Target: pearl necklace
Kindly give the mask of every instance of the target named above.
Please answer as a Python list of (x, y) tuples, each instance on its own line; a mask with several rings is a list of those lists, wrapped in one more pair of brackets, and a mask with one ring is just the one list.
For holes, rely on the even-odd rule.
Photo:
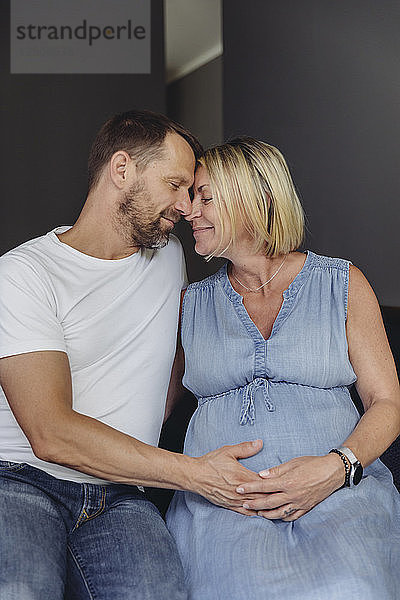
[(277, 270), (267, 281), (257, 288), (256, 289), (250, 288), (246, 286), (238, 280), (236, 276), (235, 276), (232, 271), (232, 276), (242, 287), (251, 292), (257, 292), (260, 290), (274, 279), (278, 274), (282, 268), (287, 258), (288, 254), (287, 254)]

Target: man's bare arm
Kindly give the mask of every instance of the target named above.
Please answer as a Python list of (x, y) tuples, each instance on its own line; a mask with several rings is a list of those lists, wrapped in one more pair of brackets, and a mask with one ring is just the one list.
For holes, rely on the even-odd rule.
[(97, 420), (74, 411), (72, 407), (72, 390), (70, 369), (67, 354), (56, 351), (43, 351), (17, 355), (0, 359), (0, 381), (16, 419), (30, 442), (34, 453), (40, 459), (69, 467), (103, 479), (133, 485), (188, 490), (201, 494), (214, 503), (247, 514), (246, 510), (242, 508), (244, 497), (236, 492), (237, 484), (258, 479), (258, 475), (240, 465), (237, 460), (257, 453), (261, 448), (262, 442), (247, 442), (233, 446), (225, 446), (198, 458), (194, 458), (174, 453), (148, 445)]

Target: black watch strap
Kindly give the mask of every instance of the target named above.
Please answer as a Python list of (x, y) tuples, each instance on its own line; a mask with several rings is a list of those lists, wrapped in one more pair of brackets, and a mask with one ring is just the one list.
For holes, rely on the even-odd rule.
[(362, 478), (363, 474), (363, 468), (360, 462), (353, 452), (348, 447), (340, 446), (339, 450), (347, 459), (349, 463), (351, 468), (350, 475), (350, 487), (355, 486), (359, 484)]
[(334, 453), (338, 454), (342, 461), (344, 465), (345, 471), (345, 479), (344, 483), (342, 487), (350, 487), (350, 479), (351, 467), (349, 462), (345, 454), (338, 449), (334, 448), (328, 453)]

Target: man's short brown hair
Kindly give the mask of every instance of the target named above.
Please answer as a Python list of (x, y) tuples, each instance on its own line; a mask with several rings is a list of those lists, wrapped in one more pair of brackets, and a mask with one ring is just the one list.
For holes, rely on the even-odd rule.
[(116, 115), (107, 121), (100, 129), (91, 147), (88, 162), (88, 185), (89, 191), (98, 183), (102, 170), (114, 153), (120, 150), (126, 151), (131, 157), (135, 159), (138, 167), (144, 169), (148, 164), (162, 156), (162, 146), (167, 133), (177, 133), (186, 140), (193, 150), (196, 160), (203, 152), (201, 144), (191, 133), (178, 123), (161, 114), (149, 111), (139, 110), (133, 110)]

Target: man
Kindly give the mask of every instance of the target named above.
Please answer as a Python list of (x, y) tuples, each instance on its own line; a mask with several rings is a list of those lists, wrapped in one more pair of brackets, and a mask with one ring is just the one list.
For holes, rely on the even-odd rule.
[(156, 508), (146, 498), (141, 486), (191, 490), (222, 506), (246, 513), (241, 507), (246, 498), (236, 492), (237, 485), (258, 478), (236, 461), (260, 451), (260, 441), (222, 448), (196, 459), (157, 448), (176, 342), (180, 290), (184, 286), (185, 270), (182, 251), (175, 237), (166, 245), (174, 224), (191, 209), (188, 191), (193, 182), (195, 159), (201, 148), (191, 134), (164, 116), (142, 111), (130, 111), (109, 120), (96, 136), (89, 158), (89, 193), (78, 220), (71, 228), (62, 227), (24, 244), (3, 256), (0, 262), (0, 374), (2, 389), (0, 400), (0, 600), (80, 598), (157, 600), (186, 598), (181, 567), (174, 544)]

